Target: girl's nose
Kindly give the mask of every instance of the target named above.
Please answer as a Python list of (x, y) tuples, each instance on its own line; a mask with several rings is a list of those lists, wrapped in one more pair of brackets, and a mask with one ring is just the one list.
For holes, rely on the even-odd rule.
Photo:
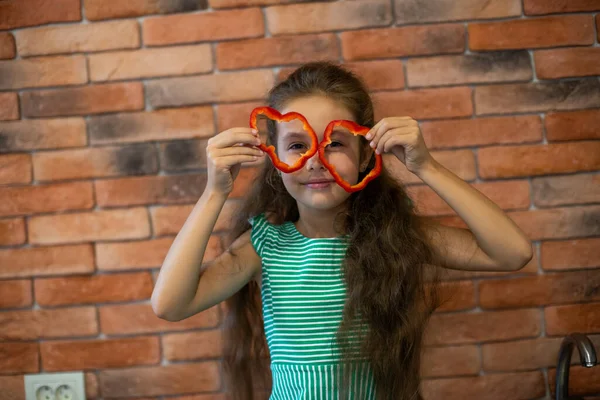
[(318, 152), (306, 161), (306, 168), (309, 170), (313, 170), (318, 168), (325, 169), (325, 168), (320, 159), (319, 156)]

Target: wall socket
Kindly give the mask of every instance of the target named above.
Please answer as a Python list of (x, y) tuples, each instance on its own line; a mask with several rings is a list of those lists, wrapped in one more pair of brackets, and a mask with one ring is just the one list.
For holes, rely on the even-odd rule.
[(70, 372), (66, 373), (54, 373), (32, 374), (24, 375), (25, 391), (25, 400), (86, 400), (85, 391), (84, 376), (83, 372)]

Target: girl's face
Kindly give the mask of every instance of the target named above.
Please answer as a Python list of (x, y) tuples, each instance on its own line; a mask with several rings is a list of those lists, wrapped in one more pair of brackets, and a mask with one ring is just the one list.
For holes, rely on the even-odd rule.
[[(317, 153), (308, 160), (302, 169), (288, 174), (282, 173), (283, 182), (290, 195), (298, 201), (298, 206), (322, 210), (335, 208), (343, 204), (350, 194), (335, 182), (332, 176), (321, 162)], [(362, 159), (364, 164), (369, 161), (371, 147), (361, 145), (361, 138), (341, 128), (335, 129), (331, 136), (331, 143), (326, 147), (325, 156), (328, 162), (333, 165), (344, 180), (352, 184), (357, 184)], [(289, 101), (280, 112), (284, 114), (293, 111), (302, 114), (307, 120), (317, 135), (319, 143), (323, 140), (325, 130), (330, 121), (339, 119), (355, 121), (352, 115), (342, 104), (327, 97), (315, 95)], [(280, 160), (290, 165), (296, 162), (302, 153), (306, 152), (311, 146), (310, 136), (303, 128), (302, 122), (296, 120), (277, 123), (277, 140), (276, 149)], [(310, 185), (311, 180), (326, 180), (330, 182), (325, 185)], [(366, 152), (361, 159), (361, 151)]]

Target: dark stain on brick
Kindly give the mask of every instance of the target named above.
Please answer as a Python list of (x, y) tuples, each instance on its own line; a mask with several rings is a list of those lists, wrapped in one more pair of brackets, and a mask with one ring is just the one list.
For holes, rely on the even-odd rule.
[(88, 124), (88, 131), (91, 143), (94, 144), (117, 142), (122, 138), (127, 138), (135, 135), (139, 129), (135, 117), (126, 115), (108, 115), (104, 116), (90, 117)]
[(463, 67), (467, 72), (480, 73), (490, 72), (494, 70), (508, 70), (512, 71), (525, 69), (529, 70), (531, 67), (530, 57), (527, 51), (507, 51), (503, 52), (493, 52), (469, 55), (464, 57)]
[(425, 20), (429, 20), (438, 18), (447, 14), (449, 10), (452, 6), (451, 2), (445, 1), (417, 0), (395, 0), (395, 12), (398, 17), (398, 20), (404, 22), (415, 22)]
[(153, 145), (149, 144), (144, 144), (140, 145), (132, 145), (124, 146), (115, 151), (114, 156), (114, 161), (117, 166), (119, 172), (124, 175), (137, 175), (152, 174), (157, 172), (158, 168), (156, 153)]
[(206, 148), (206, 140), (181, 140), (179, 141), (172, 141), (161, 145), (161, 168), (166, 171), (179, 171), (184, 170), (206, 168), (206, 159), (205, 152), (202, 150)]
[(13, 136), (0, 132), (0, 152), (7, 152), (12, 150), (14, 146), (14, 140)]
[[(424, 38), (423, 39), (424, 47), (433, 53), (463, 52), (465, 46), (464, 29), (460, 26), (454, 26), (452, 27), (440, 27), (427, 30)], [(461, 32), (461, 35), (456, 33)]]
[(186, 12), (206, 9), (208, 6), (208, 0), (160, 0), (159, 6), (161, 11), (164, 13), (171, 13)]
[(600, 235), (600, 206), (598, 207), (583, 208), (580, 218), (580, 222), (581, 230), (577, 230), (583, 234), (581, 235), (589, 236), (593, 236)]
[[(566, 109), (572, 107), (568, 104), (577, 104), (580, 102), (587, 102), (600, 105), (600, 83), (596, 78), (590, 79), (581, 79), (548, 83), (539, 83), (535, 85), (529, 86), (529, 88), (522, 91), (522, 95), (526, 97), (528, 102), (533, 103), (540, 103), (553, 102), (555, 109)], [(590, 106), (584, 104), (584, 108)]]
[(25, 116), (40, 117), (60, 116), (73, 115), (77, 115), (84, 114), (88, 106), (83, 95), (82, 97), (78, 90), (61, 89), (59, 90), (53, 90), (37, 92), (27, 92), (22, 95), (22, 102), (23, 112)]

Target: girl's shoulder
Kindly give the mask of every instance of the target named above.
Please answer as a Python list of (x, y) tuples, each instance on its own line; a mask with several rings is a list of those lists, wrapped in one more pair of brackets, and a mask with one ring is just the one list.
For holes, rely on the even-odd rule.
[(252, 226), (251, 231), (251, 240), (258, 254), (262, 257), (265, 246), (269, 247), (278, 242), (283, 226), (281, 225), (276, 225), (272, 214), (264, 212), (247, 219)]

